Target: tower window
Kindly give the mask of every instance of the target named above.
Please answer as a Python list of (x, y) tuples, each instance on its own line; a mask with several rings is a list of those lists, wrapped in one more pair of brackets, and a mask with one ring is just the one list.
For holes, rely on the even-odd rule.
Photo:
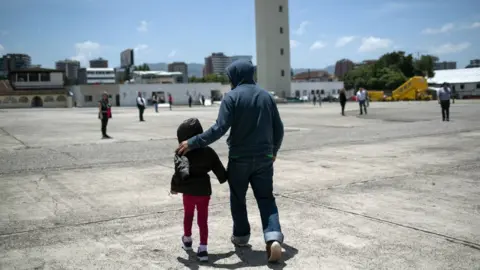
[(279, 7), (279, 12), (283, 12), (283, 6), (281, 4)]
[(283, 34), (283, 27), (280, 27), (280, 34)]
[(281, 72), (281, 76), (284, 77), (285, 76), (285, 72), (282, 68)]
[(280, 54), (283, 55), (284, 55), (284, 49), (282, 47), (280, 50)]

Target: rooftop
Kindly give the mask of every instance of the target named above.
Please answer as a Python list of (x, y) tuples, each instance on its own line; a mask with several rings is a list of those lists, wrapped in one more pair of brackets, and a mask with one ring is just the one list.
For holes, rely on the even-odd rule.
[(136, 75), (144, 76), (145, 75), (162, 76), (179, 76), (184, 75), (180, 72), (175, 72), (157, 71), (134, 71), (132, 72)]
[(87, 73), (89, 71), (112, 71), (112, 72), (116, 69), (112, 68), (86, 68)]
[(59, 72), (61, 73), (62, 71), (54, 69), (50, 69), (37, 67), (35, 67), (31, 68), (19, 69), (11, 71), (10, 73), (20, 73), (37, 72)]
[(464, 69), (455, 69), (439, 70), (435, 71), (435, 77), (427, 79), (427, 82), (431, 84), (440, 84), (444, 82), (451, 83), (473, 83), (480, 82), (480, 68), (468, 68)]

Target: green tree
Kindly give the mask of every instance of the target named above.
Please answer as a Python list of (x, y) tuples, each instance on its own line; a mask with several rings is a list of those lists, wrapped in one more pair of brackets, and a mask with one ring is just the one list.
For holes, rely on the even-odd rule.
[(415, 71), (416, 75), (423, 76), (425, 76), (431, 78), (435, 75), (434, 70), (435, 61), (436, 62), (438, 61), (438, 57), (430, 55), (421, 55), (420, 58), (415, 61)]
[(136, 66), (134, 68), (135, 71), (150, 71), (150, 70), (149, 66), (145, 63), (144, 64)]

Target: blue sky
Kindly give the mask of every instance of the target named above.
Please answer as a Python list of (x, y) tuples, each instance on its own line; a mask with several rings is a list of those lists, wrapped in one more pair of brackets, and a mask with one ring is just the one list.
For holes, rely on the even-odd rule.
[[(255, 57), (255, 21), (253, 0), (231, 1), (221, 0), (137, 0), (16, 0), (2, 2), (0, 12), (0, 53), (28, 53), (32, 58), (32, 63), (52, 68), (56, 59), (75, 58), (85, 63), (88, 59), (100, 56), (109, 60), (111, 66), (118, 66), (120, 59), (119, 53), (125, 48), (136, 48), (136, 63), (146, 62), (150, 63), (180, 61), (203, 63), (204, 57), (213, 52), (224, 52), (228, 55), (239, 54), (251, 54)], [(464, 67), (470, 59), (480, 58), (480, 4), (477, 0), (445, 0), (441, 1), (421, 0), (386, 1), (380, 0), (289, 0), (292, 67), (297, 68), (322, 68), (342, 58), (348, 58), (356, 61), (375, 58), (388, 51), (403, 50), (413, 53), (434, 53), (442, 59), (458, 61), (458, 67)]]

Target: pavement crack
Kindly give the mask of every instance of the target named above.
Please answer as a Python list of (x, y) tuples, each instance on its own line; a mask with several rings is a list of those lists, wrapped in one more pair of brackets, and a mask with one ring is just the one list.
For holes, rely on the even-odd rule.
[(352, 211), (342, 209), (335, 207), (330, 206), (323, 204), (291, 197), (291, 196), (279, 194), (277, 196), (297, 202), (304, 203), (320, 207), (342, 213), (362, 217), (374, 221), (408, 229), (439, 237), (443, 238), (450, 242), (460, 244), (480, 251), (480, 243), (476, 243), (439, 233), (433, 231), (395, 222), (391, 221)]
[(29, 148), (29, 146), (12, 134), (5, 129), (6, 128), (0, 127), (0, 130), (8, 136), (12, 138), (18, 142), (23, 146), (26, 148)]

